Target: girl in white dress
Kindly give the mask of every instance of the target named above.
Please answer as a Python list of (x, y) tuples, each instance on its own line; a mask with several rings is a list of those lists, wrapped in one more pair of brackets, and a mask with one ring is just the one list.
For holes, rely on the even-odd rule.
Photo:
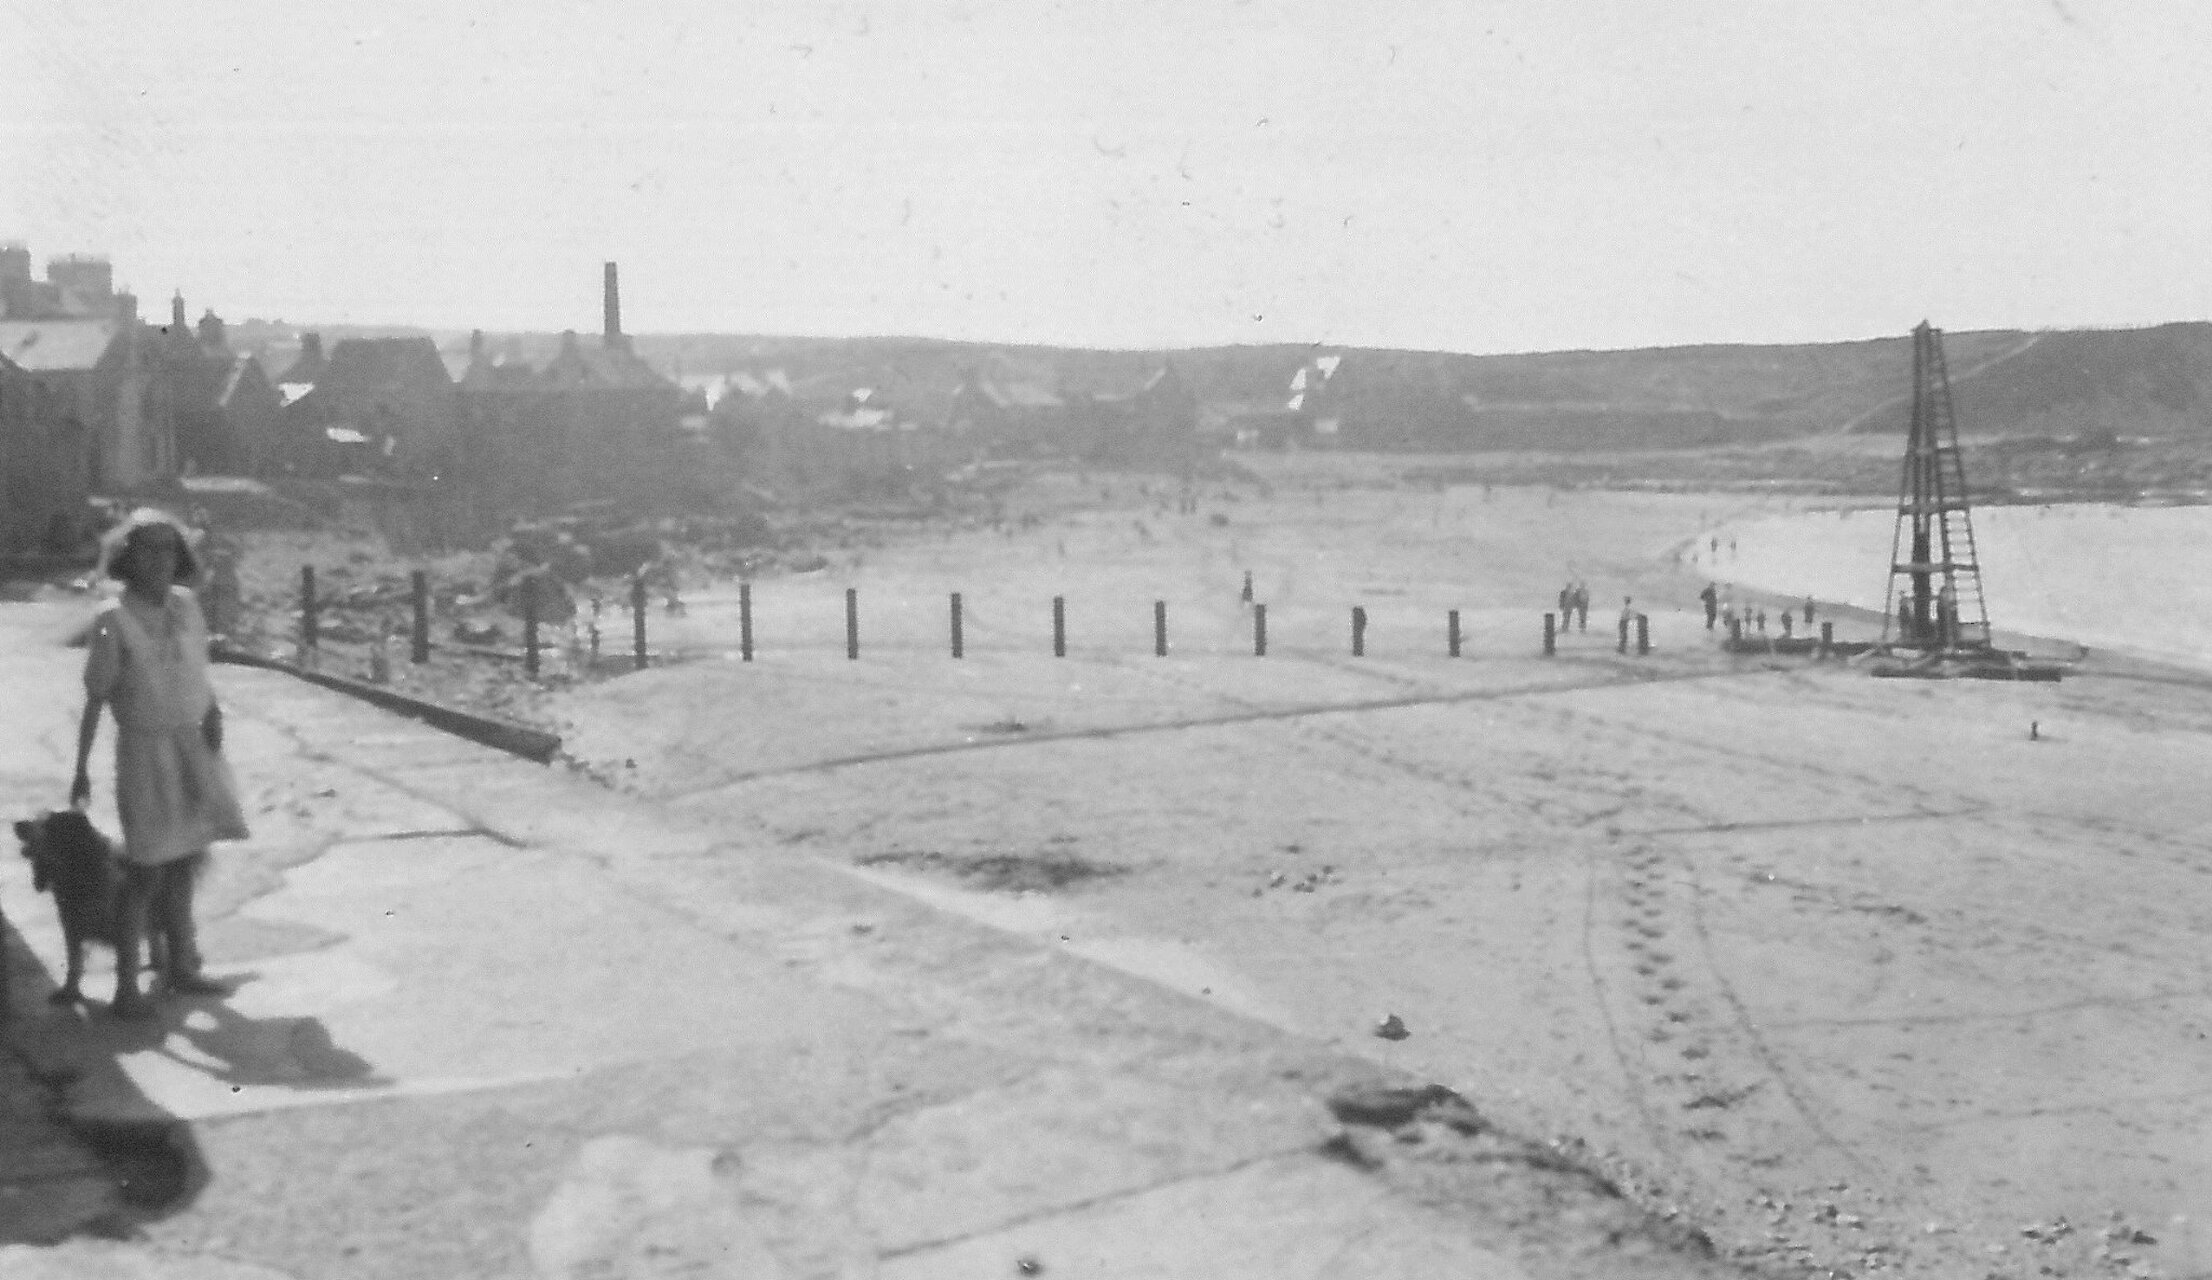
[(114, 1014), (133, 1018), (149, 1012), (137, 986), (140, 944), (150, 922), (167, 937), (166, 990), (180, 995), (227, 994), (227, 988), (201, 975), (192, 910), (194, 880), (211, 842), (247, 836), (231, 773), (221, 753), (222, 718), (207, 675), (207, 629), (196, 598), (180, 581), (197, 577), (197, 564), (182, 525), (172, 517), (151, 509), (136, 512), (108, 537), (107, 573), (125, 584), (120, 596), (100, 610), (91, 633), (85, 675), (87, 701), (80, 728), (71, 802), (82, 808), (92, 791), (87, 764), (104, 707), (112, 709), (116, 725), (116, 799), (122, 827), (125, 870)]

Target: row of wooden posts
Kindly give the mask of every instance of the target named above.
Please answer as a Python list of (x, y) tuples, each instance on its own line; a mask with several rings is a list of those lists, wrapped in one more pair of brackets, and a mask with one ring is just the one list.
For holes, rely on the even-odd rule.
[[(412, 619), (410, 657), (416, 665), (430, 661), (430, 591), (426, 572), (418, 569), (411, 574)], [(538, 675), (540, 649), (537, 577), (529, 574), (519, 581), (524, 632), (522, 654), (527, 675)], [(319, 607), (313, 566), (301, 567), (300, 643), (310, 651), (320, 646)], [(647, 621), (647, 587), (642, 578), (632, 577), (628, 594), (632, 621), (634, 666), (641, 670), (648, 666)], [(755, 657), (751, 583), (739, 583), (739, 638), (741, 660), (749, 662)], [(847, 658), (858, 660), (860, 649), (858, 590), (845, 589), (845, 633)], [(949, 600), (950, 653), (953, 658), (964, 658), (963, 594), (954, 591)], [(1055, 658), (1067, 655), (1066, 597), (1052, 597), (1052, 645)], [(1154, 654), (1164, 658), (1169, 652), (1167, 601), (1153, 601)], [(1364, 606), (1351, 607), (1351, 656), (1365, 657), (1368, 616)], [(1253, 653), (1264, 658), (1268, 647), (1267, 604), (1252, 603)], [(1453, 608), (1446, 616), (1446, 650), (1451, 658), (1462, 656), (1461, 612)], [(1632, 621), (1636, 654), (1650, 653), (1649, 616), (1637, 613)], [(1547, 657), (1555, 654), (1559, 615), (1543, 613), (1542, 651)], [(1619, 623), (1618, 652), (1629, 653), (1632, 620), (1625, 615)], [(1832, 624), (1823, 624), (1824, 642)]]

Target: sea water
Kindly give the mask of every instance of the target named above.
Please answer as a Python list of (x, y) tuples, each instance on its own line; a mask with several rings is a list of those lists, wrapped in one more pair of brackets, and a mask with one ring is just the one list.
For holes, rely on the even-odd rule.
[[(2048, 506), (1993, 506), (1974, 509), (1971, 520), (1990, 620), (1995, 628), (2212, 667), (2212, 506), (2130, 507), (2104, 504), (2056, 504)], [(1884, 607), (1896, 520), (1894, 507), (1771, 516), (1710, 531), (1722, 540), (1717, 559), (1707, 552), (1697, 570), (1718, 580), (1790, 595), (1808, 595), (1876, 610)]]

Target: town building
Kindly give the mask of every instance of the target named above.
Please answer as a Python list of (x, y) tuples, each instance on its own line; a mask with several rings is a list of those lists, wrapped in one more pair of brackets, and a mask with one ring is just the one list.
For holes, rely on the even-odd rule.
[(461, 415), (458, 392), (432, 340), (426, 337), (343, 339), (334, 346), (311, 388), (286, 404), (268, 463), (277, 472), (327, 477), (341, 474), (432, 479), (453, 464)]
[(945, 426), (954, 434), (971, 440), (979, 453), (1000, 457), (1024, 457), (1063, 454), (1069, 451), (1070, 415), (1068, 403), (1053, 385), (1055, 380), (1050, 370), (1030, 368), (999, 354), (967, 371), (955, 393)]
[(181, 471), (197, 474), (247, 475), (276, 450), (283, 399), (256, 359), (230, 349), (226, 325), (211, 309), (194, 325), (187, 325), (184, 300), (180, 294), (172, 299), (171, 323), (165, 329), (162, 356), (168, 366), (176, 402), (176, 432)]
[(639, 357), (622, 325), (617, 264), (606, 263), (603, 274), (603, 327), (597, 344), (586, 343), (574, 330), (563, 334), (557, 354), (540, 370), (510, 352), (490, 353), (480, 334), (472, 338), (467, 370), (458, 383), (459, 430), (455, 459), (458, 473), (489, 508), (524, 511), (589, 498), (619, 497), (631, 506), (699, 496), (702, 442), (682, 424), (697, 406), (682, 388)]
[(120, 493), (147, 488), (173, 478), (178, 470), (172, 390), (150, 334), (136, 316), (136, 299), (125, 293), (112, 300), (113, 315), (0, 320), (0, 354), (39, 382), (56, 413), (83, 429), (86, 474), (95, 490)]
[(0, 557), (63, 553), (77, 544), (90, 490), (84, 424), (67, 409), (66, 398), (53, 393), (42, 379), (0, 355)]
[(1063, 390), (1069, 407), (1068, 445), (1077, 456), (1093, 463), (1135, 469), (1157, 469), (1178, 472), (1187, 469), (1198, 443), (1198, 399), (1172, 363), (1160, 363), (1139, 379), (1126, 377)]

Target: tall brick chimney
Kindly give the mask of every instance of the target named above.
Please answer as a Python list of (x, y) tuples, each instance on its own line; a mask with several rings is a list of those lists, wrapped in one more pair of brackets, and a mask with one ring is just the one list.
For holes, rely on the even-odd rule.
[(171, 333), (180, 336), (187, 333), (186, 304), (180, 289), (173, 294), (171, 317)]
[(604, 264), (604, 287), (603, 291), (604, 321), (603, 345), (610, 350), (627, 349), (627, 340), (622, 331), (621, 322), (617, 264), (610, 261)]

